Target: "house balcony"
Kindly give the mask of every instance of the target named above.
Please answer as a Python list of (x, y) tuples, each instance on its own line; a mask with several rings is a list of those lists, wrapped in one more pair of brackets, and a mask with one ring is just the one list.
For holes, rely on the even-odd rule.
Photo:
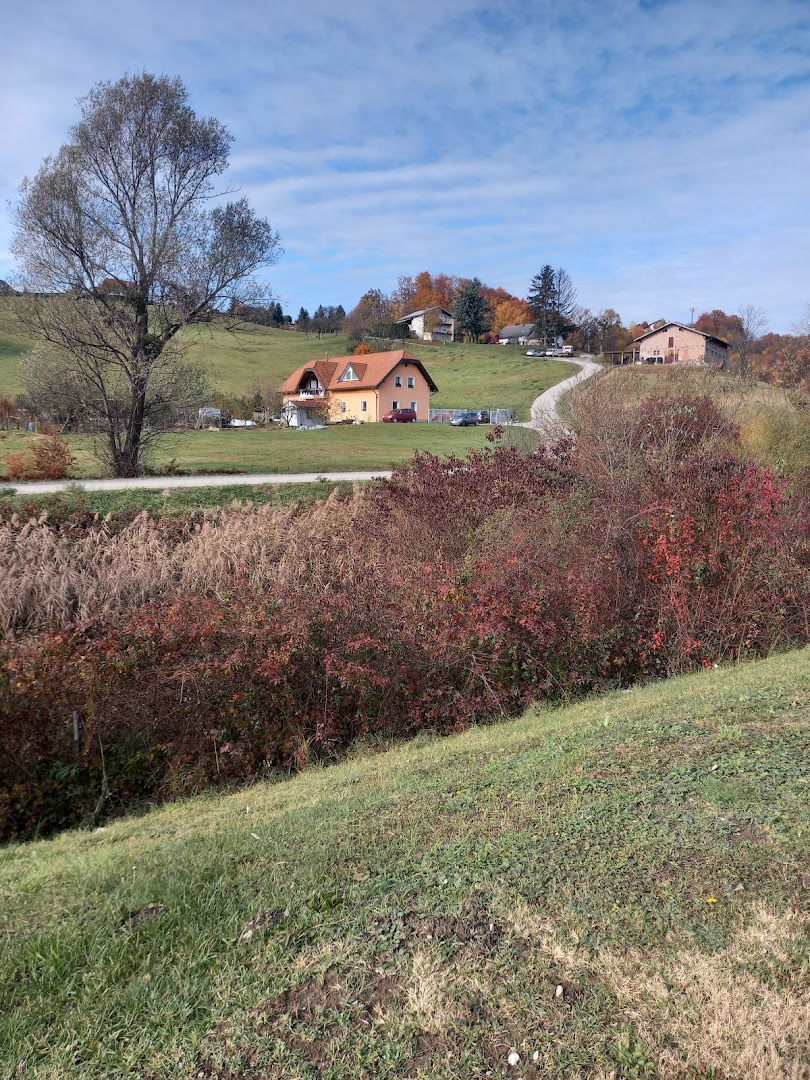
[(301, 398), (322, 398), (326, 396), (326, 391), (323, 389), (301, 389), (297, 392), (297, 396)]

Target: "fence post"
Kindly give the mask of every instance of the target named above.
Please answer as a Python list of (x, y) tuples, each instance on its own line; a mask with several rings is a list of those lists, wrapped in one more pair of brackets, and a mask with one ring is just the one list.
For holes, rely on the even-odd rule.
[(77, 758), (79, 757), (81, 748), (80, 743), (80, 734), (78, 712), (74, 709), (72, 712), (72, 724), (74, 747), (74, 751)]

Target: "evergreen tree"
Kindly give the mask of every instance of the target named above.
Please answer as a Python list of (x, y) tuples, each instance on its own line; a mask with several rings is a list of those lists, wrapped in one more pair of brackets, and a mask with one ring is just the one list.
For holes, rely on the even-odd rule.
[(576, 305), (576, 294), (570, 277), (564, 269), (560, 268), (555, 269), (547, 263), (531, 280), (527, 301), (541, 341), (546, 346), (555, 344), (558, 336), (568, 334), (574, 327), (573, 318)]
[(477, 277), (462, 285), (458, 293), (454, 307), (454, 316), (456, 324), (456, 330), (475, 341), (491, 327), (492, 315), (489, 305), (482, 291), (482, 283)]
[(311, 322), (308, 310), (302, 306), (299, 311), (297, 319), (299, 330), (306, 332), (309, 330)]
[(527, 301), (541, 341), (545, 346), (549, 346), (549, 339), (552, 333), (552, 327), (555, 291), (553, 266), (546, 264), (531, 280)]

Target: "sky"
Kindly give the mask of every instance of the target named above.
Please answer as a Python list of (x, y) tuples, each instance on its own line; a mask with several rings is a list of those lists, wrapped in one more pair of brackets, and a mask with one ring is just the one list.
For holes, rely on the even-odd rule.
[(531, 277), (546, 262), (569, 270), (582, 305), (616, 309), (627, 323), (664, 317), (680, 321), (716, 307), (732, 313), (748, 302), (764, 308), (770, 330), (787, 332), (810, 301), (810, 0), (487, 0), (414, 0), (402, 5), (364, 0), (288, 0), (179, 3), (175, 0), (30, 0), (4, 7), (0, 50), (0, 278), (13, 278), (11, 207), (20, 181), (63, 143), (78, 115), (76, 101), (95, 83), (142, 70), (181, 76), (197, 113), (218, 117), (234, 135), (228, 182), (279, 230), (286, 254), (265, 280), (288, 312), (341, 302), (348, 310), (368, 288), (393, 289), (398, 276), (426, 269), (482, 279), (524, 296)]

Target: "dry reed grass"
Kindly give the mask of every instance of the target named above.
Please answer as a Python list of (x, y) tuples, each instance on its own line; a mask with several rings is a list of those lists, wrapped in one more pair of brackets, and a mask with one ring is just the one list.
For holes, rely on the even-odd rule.
[(170, 592), (216, 595), (221, 586), (237, 578), (258, 595), (316, 582), (320, 588), (336, 573), (345, 582), (362, 569), (356, 556), (357, 521), (364, 500), (358, 490), (347, 500), (334, 495), (311, 507), (240, 506), (208, 512), (201, 518), (171, 525), (145, 512), (123, 529), (112, 529), (105, 518), (82, 533), (55, 531), (44, 517), (23, 522), (15, 517), (0, 526), (0, 636), (6, 638), (58, 628), (69, 623), (116, 616)]

